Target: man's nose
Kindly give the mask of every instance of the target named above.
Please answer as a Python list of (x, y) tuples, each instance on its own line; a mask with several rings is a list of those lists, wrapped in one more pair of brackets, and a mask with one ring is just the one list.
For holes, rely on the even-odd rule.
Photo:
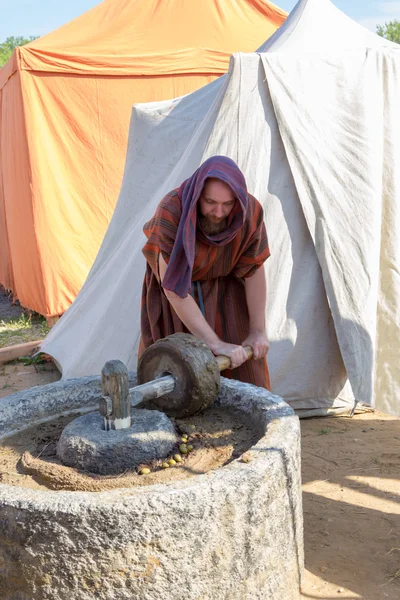
[(216, 208), (216, 213), (215, 213), (217, 217), (222, 217), (224, 213), (223, 212), (223, 207), (220, 205), (219, 204)]

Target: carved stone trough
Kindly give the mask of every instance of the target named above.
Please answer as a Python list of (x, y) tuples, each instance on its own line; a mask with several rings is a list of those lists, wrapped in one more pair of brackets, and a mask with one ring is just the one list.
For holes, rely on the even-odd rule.
[[(244, 413), (257, 429), (257, 442), (246, 453), (246, 460), (240, 457), (217, 469), (179, 481), (99, 492), (55, 491), (0, 484), (0, 587), (2, 600), (119, 600), (136, 598), (142, 600), (177, 600), (183, 598), (194, 600), (297, 600), (303, 568), (303, 534), (300, 477), (300, 439), (298, 418), (282, 399), (254, 386), (222, 378), (220, 392), (216, 402), (218, 406)], [(6, 444), (9, 436), (19, 433), (22, 438), (26, 429), (68, 413), (96, 410), (101, 392), (100, 377), (88, 377), (37, 387), (5, 398), (0, 405), (0, 443)], [(130, 373), (129, 384), (135, 385), (135, 375)]]

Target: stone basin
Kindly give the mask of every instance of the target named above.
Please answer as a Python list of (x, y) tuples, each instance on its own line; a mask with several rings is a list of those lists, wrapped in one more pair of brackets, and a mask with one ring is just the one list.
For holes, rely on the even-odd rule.
[[(241, 412), (258, 428), (258, 440), (243, 457), (212, 471), (186, 479), (167, 483), (101, 492), (55, 491), (32, 489), (0, 484), (0, 587), (2, 600), (133, 600), (179, 600), (185, 598), (192, 600), (298, 600), (303, 567), (303, 531), (300, 478), (300, 443), (299, 422), (292, 409), (280, 398), (260, 388), (223, 378), (216, 405)], [(5, 398), (0, 405), (0, 442), (25, 429), (63, 414), (96, 410), (101, 391), (100, 377), (89, 377), (59, 382), (21, 392)], [(136, 385), (135, 375), (130, 373), (130, 385)]]

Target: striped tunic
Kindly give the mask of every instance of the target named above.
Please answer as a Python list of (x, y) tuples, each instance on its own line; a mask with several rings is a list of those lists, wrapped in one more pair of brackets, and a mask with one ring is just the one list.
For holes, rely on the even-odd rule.
[[(249, 202), (245, 223), (231, 242), (222, 246), (214, 245), (197, 229), (192, 277), (192, 282), (200, 282), (206, 320), (221, 340), (234, 344), (241, 344), (246, 338), (249, 332), (249, 318), (245, 293), (244, 278), (252, 276), (270, 255), (262, 208), (259, 202), (249, 194)], [(167, 264), (171, 254), (182, 210), (177, 189), (165, 196), (160, 203), (154, 216), (144, 227), (144, 232), (147, 238), (143, 251), (147, 263), (142, 292), (141, 317), (141, 337), (140, 352), (159, 339), (174, 333), (188, 331), (171, 306), (161, 286), (158, 265), (158, 260), (160, 251)], [(250, 360), (234, 370), (225, 371), (222, 375), (269, 389), (268, 363), (264, 360)], [(196, 284), (194, 288), (194, 299), (200, 304)]]

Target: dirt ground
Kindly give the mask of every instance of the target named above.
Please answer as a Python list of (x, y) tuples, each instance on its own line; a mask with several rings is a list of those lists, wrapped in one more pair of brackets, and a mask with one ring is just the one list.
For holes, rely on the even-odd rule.
[(370, 413), (349, 418), (330, 418), (306, 420), (301, 422), (302, 436), (302, 469), (306, 567), (307, 571), (303, 588), (303, 598), (311, 599), (350, 598), (362, 598), (366, 600), (400, 599), (400, 420), (380, 413)]
[(53, 363), (47, 363), (23, 366), (23, 364), (16, 362), (3, 365), (0, 364), (0, 398), (34, 386), (44, 385), (59, 380), (61, 376), (59, 372)]
[[(302, 436), (302, 465), (306, 571), (302, 591), (302, 599), (329, 599), (400, 600), (400, 419), (377, 413), (369, 413), (351, 418), (326, 418), (303, 420), (301, 424)], [(23, 389), (58, 380), (59, 374), (53, 365), (24, 366), (19, 364), (0, 366), (0, 398)]]

